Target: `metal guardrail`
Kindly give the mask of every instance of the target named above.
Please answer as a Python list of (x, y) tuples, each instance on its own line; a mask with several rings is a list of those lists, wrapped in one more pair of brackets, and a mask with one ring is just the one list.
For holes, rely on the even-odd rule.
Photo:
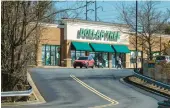
[(169, 108), (170, 106), (170, 100), (166, 100), (164, 101), (158, 102), (158, 105), (161, 107), (168, 107)]
[(32, 86), (29, 90), (21, 91), (11, 91), (5, 92), (1, 92), (1, 97), (8, 97), (21, 96), (27, 96), (31, 95), (33, 91)]
[(142, 75), (138, 73), (134, 72), (134, 75), (139, 78), (146, 80), (148, 83), (152, 83), (164, 88), (169, 89), (170, 91), (170, 85), (163, 83), (159, 81), (157, 81), (149, 77)]
[[(30, 88), (28, 90), (22, 91), (11, 91), (1, 92), (1, 97), (8, 97), (21, 96), (28, 96), (32, 94), (33, 93), (33, 89), (30, 83), (28, 84), (30, 84)], [(27, 80), (31, 78), (28, 77), (29, 75), (27, 71)], [(28, 82), (29, 82), (29, 81), (28, 80)]]
[[(142, 75), (138, 73), (134, 72), (134, 75), (137, 77), (145, 80), (149, 83), (155, 84), (161, 87), (168, 89), (170, 89), (170, 85), (162, 83), (163, 82), (157, 81), (149, 77)], [(159, 107), (157, 108), (170, 108), (170, 100), (166, 101), (167, 100), (159, 102), (158, 103)]]

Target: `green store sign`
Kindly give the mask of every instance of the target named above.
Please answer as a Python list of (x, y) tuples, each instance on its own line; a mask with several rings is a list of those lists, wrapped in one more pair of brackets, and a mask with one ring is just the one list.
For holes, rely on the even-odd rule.
[(78, 34), (77, 38), (80, 39), (80, 38), (84, 39), (97, 40), (112, 41), (118, 41), (116, 40), (120, 39), (120, 32), (117, 31), (115, 32), (110, 31), (100, 30), (95, 31), (94, 29), (88, 29), (80, 28), (79, 32), (78, 30)]

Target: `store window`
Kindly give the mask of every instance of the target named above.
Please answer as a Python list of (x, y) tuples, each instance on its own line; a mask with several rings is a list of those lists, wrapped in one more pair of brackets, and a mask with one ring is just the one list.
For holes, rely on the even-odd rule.
[[(131, 51), (130, 54), (130, 62), (132, 63), (136, 63), (136, 51)], [(137, 56), (138, 56), (137, 59), (138, 57), (137, 61), (140, 62), (141, 62), (141, 58), (142, 52), (140, 51), (138, 51)]]
[(95, 58), (95, 52), (89, 52), (89, 56), (91, 56), (94, 60)]
[(125, 68), (126, 66), (126, 53), (116, 53), (115, 56), (115, 67), (117, 67), (119, 58), (120, 58), (122, 63), (122, 67)]
[(116, 68), (116, 54), (114, 53), (112, 53), (112, 68)]
[(81, 56), (85, 56), (85, 51), (79, 51), (71, 50), (71, 57), (72, 61), (71, 62), (73, 66), (73, 62)]
[(45, 65), (45, 45), (43, 45), (42, 48), (42, 64)]
[(131, 51), (130, 54), (130, 62), (132, 63), (136, 63), (136, 60), (135, 51)]
[(71, 50), (71, 63), (72, 65), (76, 58), (76, 54), (75, 56), (76, 52), (73, 50)]
[(54, 45), (43, 45), (42, 48), (42, 64), (45, 65), (52, 65), (50, 66), (60, 65), (60, 46)]
[[(94, 58), (95, 62), (101, 66), (98, 67), (108, 67), (108, 53), (100, 52), (95, 52), (95, 57)], [(98, 62), (99, 63), (97, 63), (97, 62)]]
[(109, 63), (108, 62), (108, 53), (103, 53), (103, 58), (104, 62), (103, 60), (104, 65), (103, 63), (104, 67), (108, 67)]

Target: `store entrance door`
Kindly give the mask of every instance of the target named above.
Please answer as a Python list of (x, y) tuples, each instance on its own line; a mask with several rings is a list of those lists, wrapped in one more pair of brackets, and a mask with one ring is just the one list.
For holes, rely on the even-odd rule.
[(125, 68), (126, 62), (126, 54), (124, 53), (116, 53), (116, 54), (115, 58), (116, 56), (115, 61), (116, 66), (118, 65), (118, 61), (117, 63), (118, 58), (120, 58), (122, 63), (122, 67)]
[(99, 67), (103, 67), (101, 68), (105, 67), (108, 67), (108, 53), (100, 52), (96, 52), (95, 55), (95, 61), (98, 66)]

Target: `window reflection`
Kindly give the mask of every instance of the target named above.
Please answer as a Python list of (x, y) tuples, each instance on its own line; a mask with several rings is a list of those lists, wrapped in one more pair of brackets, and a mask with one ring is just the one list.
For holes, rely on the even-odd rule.
[(42, 64), (45, 65), (53, 65), (51, 66), (57, 65), (61, 65), (59, 64), (60, 62), (60, 49), (59, 51), (60, 47), (61, 46), (53, 45), (43, 45), (42, 48)]

